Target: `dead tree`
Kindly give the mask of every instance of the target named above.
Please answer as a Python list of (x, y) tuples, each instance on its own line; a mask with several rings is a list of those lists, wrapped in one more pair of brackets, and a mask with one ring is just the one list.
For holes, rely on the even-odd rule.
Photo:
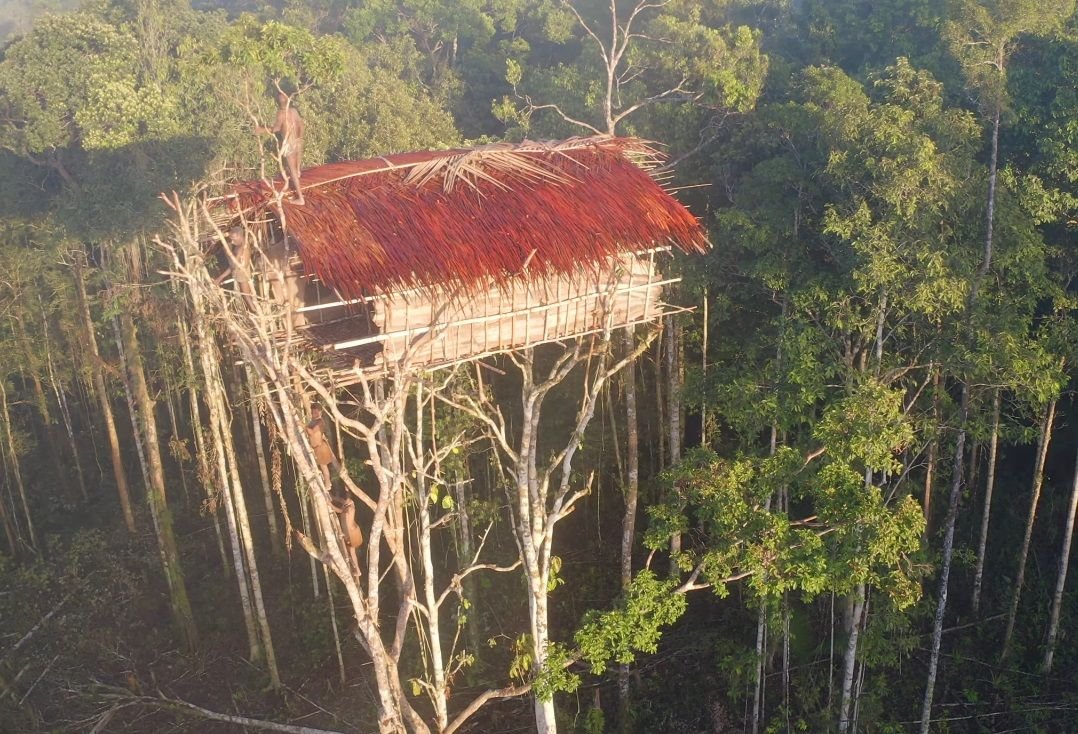
[[(451, 600), (460, 596), (463, 578), (481, 570), (513, 570), (479, 561), (483, 543), (450, 574), (435, 574), (429, 534), (451, 520), (427, 515), (428, 494), (421, 488), (441, 478), (431, 476), (443, 455), (461, 444), (454, 436), (432, 449), (423, 438), (421, 425), (409, 421), (409, 406), (425, 406), (443, 386), (423, 384), (408, 360), (421, 340), (377, 380), (357, 369), (355, 387), (343, 392), (320, 380), (293, 339), (278, 339), (277, 327), (292, 320), (280, 303), (236, 295), (213, 284), (201, 244), (209, 235), (228, 245), (198, 202), (183, 203), (176, 198), (169, 201), (176, 214), (171, 238), (157, 242), (173, 258), (173, 277), (184, 285), (193, 307), (193, 320), (217, 326), (249, 367), (275, 431), (294, 460), (299, 480), (309, 489), (316, 534), (309, 535), (296, 529), (285, 514), (285, 531), (339, 580), (351, 605), (357, 640), (370, 658), (377, 687), (380, 732), (384, 734), (454, 732), (489, 700), (526, 694), (528, 685), (512, 685), (485, 691), (456, 712), (448, 711), (448, 683), (467, 658), (458, 653), (459, 637), (443, 641), (440, 634)], [(313, 392), (343, 432), (357, 440), (373, 473), (374, 487), (360, 487), (343, 471), (340, 478), (355, 498), (372, 516), (366, 533), (366, 564), (357, 569), (331, 505), (330, 493), (305, 431), (306, 406)], [(427, 670), (403, 670), (402, 652), (410, 633), (424, 640)], [(416, 680), (435, 706), (433, 721), (428, 720), (409, 699), (407, 681)]]

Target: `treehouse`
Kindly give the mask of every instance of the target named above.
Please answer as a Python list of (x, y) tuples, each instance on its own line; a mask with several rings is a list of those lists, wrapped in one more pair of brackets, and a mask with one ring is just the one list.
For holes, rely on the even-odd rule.
[(634, 139), (596, 138), (392, 155), (376, 159), (329, 164), (303, 171), (302, 181), (306, 203), (300, 207), (280, 193), (283, 183), (251, 182), (239, 184), (230, 200), (231, 226), (240, 221), (258, 233), (265, 251), (279, 254), (255, 261), (255, 280), (269, 281), (268, 263), (285, 263), (291, 286), (275, 296), (287, 300), (292, 327), (276, 326), (278, 337), (300, 339), (307, 348), (321, 354), (320, 365), (341, 381), (354, 381), (357, 369), (373, 376), (406, 364), (408, 369), (433, 369), (500, 353), (652, 321), (675, 309), (663, 299), (664, 288), (678, 279), (664, 276), (662, 264), (674, 251), (701, 253), (709, 246), (698, 221), (649, 174), (658, 160), (652, 148)]

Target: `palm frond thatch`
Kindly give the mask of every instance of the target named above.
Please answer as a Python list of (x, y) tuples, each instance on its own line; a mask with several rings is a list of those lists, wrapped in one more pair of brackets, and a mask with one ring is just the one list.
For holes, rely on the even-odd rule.
[[(492, 285), (505, 286), (527, 267), (527, 276), (536, 278), (594, 269), (614, 255), (670, 245), (687, 252), (704, 252), (708, 243), (699, 222), (641, 167), (659, 156), (643, 141), (620, 138), (577, 138), (555, 143), (502, 144), (473, 149), (399, 154), (376, 159), (330, 164), (304, 171), (302, 179), (306, 204), (299, 207), (283, 199), (288, 231), (307, 270), (346, 298), (405, 288), (451, 287), (478, 290)], [(248, 218), (275, 212), (277, 198), (266, 181), (237, 184), (235, 204)]]

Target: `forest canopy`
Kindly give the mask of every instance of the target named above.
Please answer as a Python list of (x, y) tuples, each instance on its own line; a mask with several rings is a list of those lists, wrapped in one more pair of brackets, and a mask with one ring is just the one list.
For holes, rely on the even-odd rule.
[[(1074, 391), (1078, 197), (1078, 19), (1074, 0), (290, 0), (215, 3), (180, 0), (0, 1), (0, 732), (517, 732), (1078, 731), (1078, 582), (1069, 571), (1078, 494)], [(393, 171), (396, 154), (433, 150), (414, 171), (350, 182), (353, 232), (389, 231), (361, 221), (364, 180), (427, 210), (438, 227), (435, 180), (482, 201), (483, 186), (557, 184), (556, 176), (504, 151), (578, 149), (594, 144), (629, 152), (617, 160), (674, 212), (683, 203), (699, 224), (691, 246), (667, 256), (668, 242), (621, 242), (617, 267), (584, 262), (587, 242), (560, 253), (591, 276), (637, 277), (630, 260), (652, 268), (633, 325), (599, 318), (593, 328), (428, 369), (409, 344), (383, 373), (363, 372), (355, 349), (329, 367), (333, 309), (381, 330), (374, 304), (395, 295), (296, 280), (304, 251), (296, 233), (332, 227), (328, 190), (302, 201), (302, 168), (372, 159), (343, 169)], [(544, 228), (585, 238), (570, 208), (536, 205), (506, 211), (502, 235)], [(411, 264), (398, 279), (430, 299), (423, 339), (437, 339), (462, 297), (448, 286), (425, 289)], [(501, 297), (545, 270), (528, 257), (502, 263)], [(618, 192), (571, 194), (588, 215), (618, 217)], [(263, 191), (259, 219), (246, 220), (242, 192)], [(328, 167), (305, 185), (333, 184)]]

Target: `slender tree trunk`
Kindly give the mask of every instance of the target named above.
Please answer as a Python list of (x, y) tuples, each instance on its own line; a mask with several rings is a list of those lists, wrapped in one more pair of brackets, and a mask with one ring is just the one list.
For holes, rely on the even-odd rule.
[[(472, 538), (472, 524), (469, 507), (469, 500), (466, 480), (457, 480), (452, 487), (454, 501), (458, 517), (457, 530), (457, 559), (471, 559), (474, 554)], [(480, 606), (479, 587), (475, 582), (474, 575), (468, 575), (463, 579), (462, 584), (464, 596), (470, 604), (471, 612), (467, 616), (466, 629), (469, 651), (477, 655), (482, 646), (480, 618), (479, 610)]]
[(333, 634), (335, 654), (337, 659), (340, 683), (344, 686), (347, 682), (347, 675), (345, 666), (333, 592), (329, 568), (327, 565), (323, 565), (323, 574), (327, 592), (327, 603), (330, 613), (331, 623), (331, 627)]
[(84, 501), (89, 501), (89, 495), (86, 484), (84, 472), (81, 463), (81, 459), (73, 426), (73, 422), (66, 395), (54, 376), (53, 385), (61, 411), (61, 415), (63, 420), (71, 451), (73, 461), (75, 465), (80, 494)]
[[(937, 435), (930, 443), (928, 448), (927, 463), (924, 483), (923, 506), (923, 511), (925, 518), (925, 529), (924, 534), (925, 538), (930, 537), (932, 532), (932, 509), (931, 505), (938, 459), (939, 439)], [(940, 371), (936, 368), (933, 379), (933, 393), (932, 402), (935, 428), (938, 432), (942, 419), (940, 388)]]
[[(756, 641), (756, 659), (752, 725), (752, 733), (757, 734), (764, 713), (766, 693), (766, 670), (767, 666), (766, 655), (768, 624), (766, 604), (766, 598), (760, 597), (761, 606), (758, 613)], [(778, 441), (778, 424), (772, 424), (769, 443), (769, 456), (773, 457), (777, 453)], [(769, 496), (765, 503), (765, 511), (770, 512), (773, 496)], [(776, 359), (782, 359), (780, 350)], [(780, 495), (780, 509), (782, 500)]]
[(56, 473), (57, 478), (62, 486), (67, 487), (68, 481), (60, 451), (56, 427), (53, 422), (48, 399), (40, 377), (36, 370), (37, 361), (31, 347), (24, 323), (20, 317), (12, 318), (14, 332), (24, 356), (26, 368), (30, 378), (35, 398), (35, 403), (42, 422), (46, 449), (49, 455), (49, 460)]
[(132, 434), (136, 448), (136, 452), (143, 481), (143, 488), (149, 496), (151, 482), (149, 468), (144, 447), (143, 433), (138, 429), (140, 419), (134, 396), (129, 381), (126, 377), (126, 361), (119, 321), (114, 317), (112, 322), (117, 350), (125, 375), (121, 380), (130, 419), (133, 427)]
[(862, 620), (866, 596), (866, 588), (864, 584), (859, 584), (849, 601), (847, 620), (848, 639), (846, 651), (844, 657), (843, 672), (838, 730), (840, 734), (850, 731), (853, 690), (856, 668), (857, 654), (859, 638), (862, 627)]
[[(707, 287), (705, 288), (702, 303), (701, 317), (702, 323), (701, 368), (702, 378), (706, 381), (708, 370), (709, 315), (709, 300)], [(707, 403), (703, 400), (700, 410), (701, 431), (700, 438), (700, 445), (705, 447), (709, 446), (707, 433), (708, 423)]]
[(62, 390), (56, 375), (51, 355), (51, 349), (49, 341), (47, 318), (43, 312), (43, 333), (45, 344), (47, 370), (55, 398), (60, 411), (74, 464), (81, 497), (85, 501), (89, 502), (89, 496), (82, 467), (70, 411), (68, 405), (65, 392)]
[[(176, 391), (176, 387), (170, 380), (170, 375), (164, 375), (165, 389), (164, 401), (167, 411), (171, 433), (170, 447), (179, 445), (181, 433), (173, 400), (173, 395)], [(177, 454), (170, 448), (176, 462), (184, 498), (184, 507), (189, 506), (191, 499), (186, 479), (186, 474), (181, 456)]]
[(1029, 512), (1027, 518), (1023, 540), (1019, 553), (1017, 573), (1012, 593), (1005, 633), (1000, 658), (1002, 662), (1009, 654), (1018, 610), (1020, 602), (1031, 539), (1041, 492), (1043, 485), (1044, 469), (1047, 453), (1052, 437), (1057, 400), (1052, 400), (1049, 405), (1042, 425), (1038, 445), (1038, 453), (1033, 478)]
[[(669, 464), (674, 465), (680, 461), (681, 455), (680, 385), (678, 359), (678, 332), (676, 318), (671, 315), (666, 317), (666, 323), (664, 333), (667, 380), (666, 396), (668, 403), (667, 411), (669, 443)], [(672, 536), (670, 543), (671, 562), (670, 573), (673, 578), (681, 574), (675, 557), (681, 552), (682, 537), (679, 533)]]
[[(934, 621), (930, 659), (920, 725), (920, 734), (929, 734), (935, 683), (938, 671), (940, 647), (947, 602), (949, 577), (953, 554), (954, 533), (960, 496), (964, 478), (964, 451), (969, 413), (970, 391), (968, 381), (963, 381), (961, 396), (959, 430), (956, 446), (951, 493), (949, 503), (943, 549), (939, 593)], [(981, 282), (989, 273), (992, 264), (996, 183), (998, 163), (998, 139), (1001, 107), (997, 104), (995, 112), (992, 137), (988, 194), (986, 210), (986, 230), (982, 262), (972, 281), (966, 307), (966, 318), (971, 316), (977, 301)], [(1002, 74), (1002, 60), (998, 68)]]
[(1074, 531), (1076, 512), (1078, 508), (1078, 457), (1076, 462), (1069, 507), (1066, 517), (1056, 585), (1053, 596), (1044, 655), (1041, 668), (1045, 675), (1051, 673), (1054, 654), (1057, 642), (1061, 609), (1068, 571), (1069, 559)]
[[(209, 459), (209, 451), (201, 418), (201, 412), (197, 392), (192, 386), (187, 389), (191, 424), (198, 464), (199, 481), (204, 490), (207, 500), (206, 512), (211, 516), (216, 537), (223, 573), (226, 578), (232, 573), (220, 521), (220, 515), (217, 508), (218, 499), (214, 490), (214, 481)], [(177, 318), (177, 328), (180, 338), (188, 380), (192, 383), (196, 380), (196, 376), (187, 323), (183, 318)]]
[(1001, 396), (999, 388), (994, 393), (993, 404), (993, 419), (992, 430), (990, 439), (984, 505), (979, 537), (972, 598), (972, 609), (975, 617), (979, 612), (987, 543), (996, 472), (1001, 404)]
[(106, 385), (95, 331), (89, 308), (88, 300), (84, 284), (81, 265), (76, 263), (74, 277), (81, 323), (90, 351), (89, 359), (93, 385), (103, 418), (110, 449), (110, 458), (120, 504), (126, 527), (129, 532), (135, 532), (134, 514), (114, 416)]
[[(623, 522), (621, 545), (621, 584), (623, 592), (627, 590), (632, 580), (632, 553), (639, 493), (639, 440), (635, 365), (631, 364), (625, 368), (622, 378), (625, 404), (626, 432), (626, 459), (625, 512)], [(619, 723), (621, 734), (628, 734), (631, 722), (630, 673), (628, 664), (621, 664), (618, 673), (619, 707)], [(630, 327), (624, 333), (624, 353), (629, 355), (634, 347), (634, 329)]]
[[(532, 587), (529, 599), (533, 644), (533, 658), (536, 662), (537, 668), (541, 668), (546, 662), (549, 643), (548, 616), (548, 600), (544, 580), (534, 577), (530, 579)], [(557, 734), (557, 726), (553, 697), (543, 701), (539, 696), (534, 696), (534, 708), (537, 734)]]
[[(227, 424), (222, 422), (221, 427), (224, 451), (229, 468), (232, 484), (229, 500), (233, 503), (242, 546), (244, 551), (248, 576), (251, 587), (251, 593), (272, 688), (279, 689), (281, 684), (270, 627), (266, 611), (249, 518), (232, 435)], [(208, 386), (209, 399), (219, 402), (218, 418), (223, 420), (227, 413), (223, 382)]]
[(273, 493), (268, 472), (263, 440), (262, 429), (258, 407), (262, 398), (257, 395), (258, 386), (252, 370), (248, 364), (246, 371), (250, 400), (250, 408), (253, 438), (256, 451), (256, 459), (259, 470), (271, 541), (272, 552), (276, 556), (280, 554), (281, 546), (281, 539), (274, 508)]
[[(424, 477), (425, 469), (420, 465), (416, 470), (416, 483), (419, 527), (418, 537), (423, 576), (422, 590), (424, 603), (428, 612), (426, 616), (426, 629), (428, 641), (433, 691), (431, 697), (437, 729), (442, 732), (448, 725), (448, 712), (446, 694), (447, 684), (441, 635), (439, 605), (436, 590), (431, 535), (430, 501)], [(415, 455), (421, 463), (426, 454), (424, 434), (424, 400), (422, 383), (417, 383), (416, 396)]]
[(963, 383), (960, 407), (959, 431), (954, 454), (952, 483), (946, 520), (938, 598), (933, 630), (928, 674), (920, 724), (920, 734), (928, 734), (931, 722), (932, 703), (934, 696), (934, 688), (939, 666), (939, 655), (949, 589), (949, 578), (953, 556), (954, 535), (959, 502), (964, 482), (964, 452), (967, 433), (965, 427), (968, 419), (969, 403), (969, 389), (968, 384)]
[(662, 429), (668, 425), (666, 421), (667, 407), (665, 399), (665, 391), (663, 385), (663, 377), (664, 373), (662, 352), (663, 348), (663, 338), (655, 339), (654, 371), (655, 407), (656, 408), (655, 435), (658, 451), (657, 459), (652, 465), (660, 469), (667, 465), (667, 431)]
[(756, 657), (754, 694), (753, 699), (753, 711), (751, 725), (752, 734), (758, 734), (765, 704), (764, 698), (766, 691), (765, 680), (767, 633), (768, 629), (766, 604), (765, 600), (761, 599), (761, 604), (758, 614), (755, 649)]
[(21, 472), (19, 458), (16, 450), (10, 413), (8, 407), (6, 387), (4, 380), (0, 378), (0, 403), (2, 403), (3, 418), (6, 431), (7, 450), (9, 454), (11, 470), (18, 490), (25, 519), (31, 548), (37, 551), (38, 545), (32, 517), (30, 510), (25, 487)]
[(192, 650), (197, 646), (198, 635), (185, 585), (184, 576), (173, 529), (171, 513), (167, 504), (165, 482), (152, 399), (149, 392), (142, 363), (134, 321), (129, 313), (122, 313), (120, 319), (128, 378), (138, 413), (139, 423), (135, 428), (143, 435), (150, 480), (148, 499), (158, 537), (164, 571), (168, 582), (174, 616), (186, 646)]
[[(18, 534), (7, 505), (7, 500), (0, 491), (0, 522), (3, 526), (6, 540), (8, 545), (10, 555), (13, 557), (18, 554)], [(6, 462), (1, 463), (6, 464)]]
[(195, 323), (204, 382), (204, 394), (210, 414), (211, 431), (217, 448), (219, 477), (233, 549), (235, 568), (253, 662), (265, 659), (272, 687), (277, 688), (281, 686), (268, 620), (266, 616), (244, 497), (224, 397), (224, 388), (215, 347), (199, 315), (195, 313)]
[(782, 675), (784, 716), (787, 734), (791, 731), (790, 675), (791, 671), (790, 662), (790, 609), (787, 593), (783, 593), (783, 626), (782, 649), (783, 660)]

